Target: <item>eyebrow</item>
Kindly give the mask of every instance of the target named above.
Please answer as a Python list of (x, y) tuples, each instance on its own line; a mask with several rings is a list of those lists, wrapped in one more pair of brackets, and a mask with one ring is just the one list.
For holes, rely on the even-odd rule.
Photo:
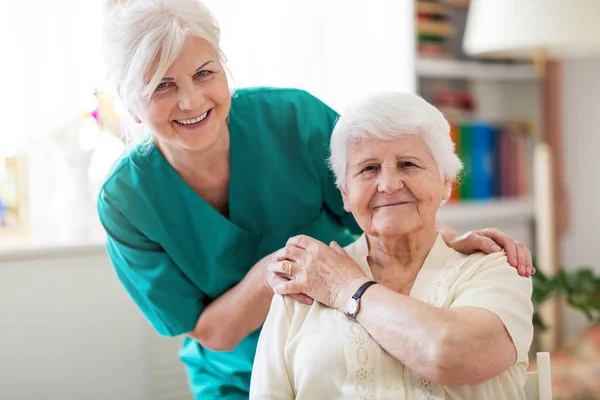
[(359, 167), (365, 164), (374, 162), (378, 162), (378, 160), (374, 158), (370, 158), (359, 162), (354, 165), (354, 167)]
[[(198, 67), (194, 74), (198, 73), (200, 71), (207, 65), (214, 62), (213, 60), (208, 60), (210, 61), (207, 61)], [(170, 77), (164, 77), (161, 81), (161, 82), (166, 81), (174, 81), (174, 78)]]

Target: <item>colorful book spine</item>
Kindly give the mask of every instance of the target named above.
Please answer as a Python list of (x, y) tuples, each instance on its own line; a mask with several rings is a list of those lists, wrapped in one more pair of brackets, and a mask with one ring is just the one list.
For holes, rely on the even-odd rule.
[(471, 191), (472, 199), (477, 200), (485, 200), (494, 197), (494, 177), (495, 173), (494, 168), (495, 162), (494, 145), (495, 143), (496, 129), (492, 124), (481, 122), (471, 124), (471, 167), (470, 169), (472, 186)]
[(472, 164), (472, 136), (471, 125), (467, 122), (462, 122), (459, 126), (459, 140), (460, 144), (459, 151), (460, 157), (463, 164), (463, 173), (461, 174), (460, 185), (460, 196), (461, 200), (469, 200), (473, 198), (473, 187)]

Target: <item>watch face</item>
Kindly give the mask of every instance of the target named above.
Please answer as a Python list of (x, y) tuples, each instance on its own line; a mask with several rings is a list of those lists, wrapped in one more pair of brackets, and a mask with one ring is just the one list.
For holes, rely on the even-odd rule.
[(358, 311), (358, 304), (359, 306), (358, 300), (354, 298), (350, 298), (347, 303), (346, 306), (346, 311), (348, 315), (354, 316)]

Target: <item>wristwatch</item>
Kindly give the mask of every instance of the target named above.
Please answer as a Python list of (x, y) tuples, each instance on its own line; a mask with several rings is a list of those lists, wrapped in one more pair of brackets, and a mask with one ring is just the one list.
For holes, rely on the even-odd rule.
[(378, 282), (372, 281), (368, 281), (359, 287), (355, 294), (350, 298), (346, 304), (346, 315), (352, 319), (356, 319), (356, 316), (360, 309), (360, 299), (366, 290), (368, 288)]

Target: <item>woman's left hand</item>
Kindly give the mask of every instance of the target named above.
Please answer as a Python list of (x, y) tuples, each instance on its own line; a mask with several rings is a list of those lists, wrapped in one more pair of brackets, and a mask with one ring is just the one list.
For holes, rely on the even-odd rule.
[(303, 293), (329, 307), (343, 309), (347, 300), (346, 295), (368, 280), (364, 273), (352, 258), (336, 243), (332, 242), (330, 246), (308, 236), (300, 235), (289, 239), (285, 247), (276, 252), (273, 257), (273, 261), (268, 266), (269, 270), (285, 277), (291, 279), (272, 288), (275, 293), (283, 295)]
[(516, 268), (520, 276), (530, 277), (536, 272), (532, 262), (532, 256), (530, 250), (523, 245), (496, 228), (487, 228), (487, 229), (472, 231), (467, 233), (452, 240), (448, 245), (457, 251), (467, 254), (479, 251), (490, 253), (498, 252), (504, 249), (506, 253), (509, 264)]

